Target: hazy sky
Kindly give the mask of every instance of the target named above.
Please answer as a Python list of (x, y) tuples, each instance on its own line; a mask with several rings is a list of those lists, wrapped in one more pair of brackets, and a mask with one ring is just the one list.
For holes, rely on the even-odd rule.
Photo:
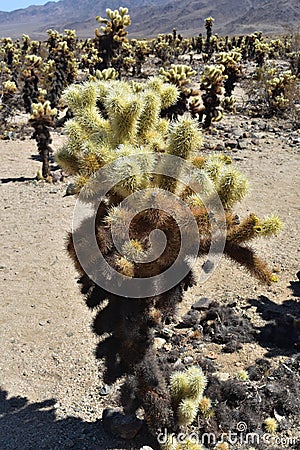
[[(41, 5), (45, 4), (50, 0), (0, 0), (0, 11), (10, 11), (21, 8), (25, 8), (31, 5)], [(53, 0), (56, 1), (58, 0)]]

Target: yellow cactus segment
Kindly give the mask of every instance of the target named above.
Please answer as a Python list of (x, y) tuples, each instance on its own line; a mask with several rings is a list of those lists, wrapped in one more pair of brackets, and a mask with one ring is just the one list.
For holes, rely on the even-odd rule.
[(186, 375), (188, 382), (188, 397), (194, 399), (194, 400), (199, 399), (199, 398), (202, 394), (207, 384), (207, 379), (203, 372), (201, 368), (199, 367), (192, 366), (186, 371)]
[(264, 426), (267, 431), (267, 432), (271, 433), (271, 434), (276, 432), (278, 427), (278, 423), (275, 418), (274, 418), (269, 417), (264, 420)]
[(177, 402), (179, 402), (182, 398), (186, 397), (188, 390), (188, 381), (186, 376), (184, 372), (178, 371), (172, 374), (170, 381), (170, 385), (171, 397)]
[(161, 68), (160, 70), (160, 74), (164, 81), (175, 84), (177, 87), (181, 87), (188, 83), (190, 81), (190, 77), (195, 76), (196, 72), (190, 67), (186, 65), (176, 65), (172, 64), (170, 68), (170, 69), (165, 70), (167, 69)]
[(156, 126), (161, 108), (161, 100), (159, 96), (154, 92), (148, 91), (150, 92), (146, 92), (143, 98), (143, 106), (141, 110), (141, 114), (139, 116), (138, 125), (138, 129), (137, 133), (142, 139), (147, 137), (148, 132), (156, 128)]
[(16, 82), (10, 81), (5, 81), (3, 84), (3, 92), (6, 93), (15, 94), (17, 91), (17, 87), (15, 83)]
[(208, 397), (204, 396), (200, 399), (199, 404), (199, 412), (203, 415), (205, 416), (211, 408), (212, 406), (211, 401)]
[(89, 151), (84, 153), (78, 158), (78, 162), (79, 170), (80, 170), (85, 174), (90, 176), (98, 170), (103, 166), (103, 162), (99, 156), (94, 152)]
[(183, 116), (176, 122), (171, 125), (168, 148), (168, 152), (172, 154), (180, 157), (186, 159), (190, 156), (192, 152), (201, 147), (202, 143), (202, 135), (200, 130), (196, 121), (187, 116)]
[(172, 84), (164, 83), (163, 79), (158, 77), (151, 77), (148, 82), (148, 84), (149, 88), (155, 90), (153, 91), (158, 92), (161, 97), (161, 108), (164, 109), (168, 108), (174, 104), (175, 104), (178, 99), (179, 95), (179, 91), (177, 87), (176, 86)]
[(130, 261), (134, 261), (138, 260), (145, 254), (143, 246), (141, 242), (135, 239), (127, 242), (123, 245), (122, 250), (123, 255)]
[(117, 257), (116, 258), (116, 265), (119, 270), (124, 276), (132, 278), (134, 277), (134, 264), (130, 261), (128, 261), (125, 257), (119, 256)]
[(70, 150), (70, 148), (66, 146), (63, 146), (55, 155), (55, 159), (58, 164), (70, 174), (74, 174), (78, 173), (79, 169), (78, 160)]
[(45, 117), (45, 116), (54, 117), (57, 115), (57, 109), (55, 108), (51, 108), (50, 102), (48, 101), (47, 101), (43, 103), (36, 103), (32, 104), (32, 113), (30, 117), (30, 119), (35, 120)]
[(203, 201), (200, 196), (196, 194), (194, 194), (187, 196), (185, 199), (186, 204), (190, 207), (203, 207), (204, 205)]
[(195, 419), (197, 415), (198, 411), (198, 404), (194, 399), (186, 398), (180, 402), (180, 403), (178, 407), (177, 414), (178, 426), (185, 425), (190, 425)]
[(124, 226), (123, 225), (129, 217), (129, 212), (127, 208), (117, 206), (113, 206), (109, 208), (108, 213), (105, 218), (104, 221), (108, 228), (113, 227), (115, 228), (119, 223), (122, 228)]
[(218, 443), (214, 448), (214, 450), (229, 450), (229, 444), (225, 442), (221, 442), (223, 443)]
[(281, 219), (276, 215), (271, 215), (260, 221), (258, 225), (255, 228), (256, 231), (262, 235), (267, 236), (277, 235), (283, 228), (283, 223)]
[(191, 161), (193, 165), (199, 169), (202, 169), (203, 168), (206, 161), (206, 158), (203, 156), (196, 156), (196, 157), (191, 160), (193, 161)]
[(75, 187), (76, 192), (78, 192), (84, 187), (85, 187), (89, 180), (89, 178), (85, 176), (81, 175), (77, 175), (74, 181)]
[(95, 76), (96, 74), (96, 79), (100, 80), (104, 80), (106, 81), (111, 80), (115, 80), (117, 79), (119, 75), (117, 71), (113, 68), (110, 68), (106, 69), (101, 70), (103, 71), (97, 70), (96, 71)]
[(221, 201), (223, 205), (226, 209), (230, 208), (237, 202), (242, 200), (248, 191), (248, 182), (245, 176), (233, 169), (223, 170), (217, 183), (217, 191)]
[(242, 370), (237, 373), (237, 379), (241, 381), (246, 381), (249, 379), (248, 372), (246, 370)]

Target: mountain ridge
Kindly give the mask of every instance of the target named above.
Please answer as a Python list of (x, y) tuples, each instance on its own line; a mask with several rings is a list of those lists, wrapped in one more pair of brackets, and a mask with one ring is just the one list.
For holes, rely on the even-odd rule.
[(19, 38), (25, 33), (36, 39), (42, 39), (46, 37), (46, 29), (54, 28), (61, 32), (65, 29), (76, 29), (78, 37), (94, 37), (94, 31), (98, 24), (95, 18), (99, 15), (105, 15), (106, 8), (115, 9), (122, 5), (128, 7), (132, 21), (132, 25), (128, 29), (130, 37), (146, 38), (156, 36), (160, 33), (170, 33), (174, 27), (185, 36), (190, 36), (205, 32), (204, 25), (204, 18), (211, 16), (215, 18), (214, 31), (220, 34), (242, 34), (257, 31), (281, 34), (286, 32), (290, 28), (299, 28), (300, 20), (299, 0), (216, 0), (212, 2), (205, 0), (123, 0), (103, 0), (100, 4), (99, 0), (61, 0), (57, 2), (50, 1), (41, 6), (33, 6), (9, 12), (0, 11), (0, 35), (15, 38)]

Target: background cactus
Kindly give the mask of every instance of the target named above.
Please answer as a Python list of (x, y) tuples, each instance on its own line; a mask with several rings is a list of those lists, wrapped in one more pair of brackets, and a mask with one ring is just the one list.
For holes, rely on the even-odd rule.
[(29, 124), (34, 128), (34, 132), (32, 136), (36, 141), (37, 143), (39, 153), (42, 159), (42, 174), (43, 178), (49, 181), (50, 179), (50, 168), (49, 159), (50, 155), (53, 151), (50, 145), (52, 140), (50, 136), (49, 127), (54, 125), (53, 119), (57, 114), (57, 110), (51, 108), (49, 100), (44, 103), (32, 104), (32, 113), (29, 120)]
[(203, 127), (205, 128), (209, 128), (212, 122), (221, 120), (223, 115), (223, 109), (221, 105), (222, 101), (222, 97), (224, 90), (224, 82), (227, 78), (224, 74), (224, 67), (222, 66), (208, 65), (210, 66), (206, 66), (200, 80), (200, 89), (204, 91), (202, 95), (201, 95), (204, 107), (198, 111), (199, 117), (200, 122), (204, 114)]
[(128, 42), (126, 28), (130, 25), (131, 21), (127, 8), (120, 7), (119, 10), (112, 10), (108, 8), (106, 10), (107, 19), (99, 16), (95, 19), (101, 24), (100, 29), (95, 29), (95, 44), (98, 51), (98, 55), (101, 60), (98, 64), (96, 68), (102, 70), (111, 67), (118, 68), (120, 57), (121, 59), (122, 44)]
[(242, 76), (242, 68), (240, 63), (242, 56), (239, 50), (235, 49), (229, 52), (221, 52), (216, 55), (216, 60), (217, 64), (222, 65), (224, 68), (223, 72), (226, 77), (224, 81), (224, 96), (223, 105), (225, 109), (230, 111), (234, 110), (234, 100), (232, 94), (236, 84)]

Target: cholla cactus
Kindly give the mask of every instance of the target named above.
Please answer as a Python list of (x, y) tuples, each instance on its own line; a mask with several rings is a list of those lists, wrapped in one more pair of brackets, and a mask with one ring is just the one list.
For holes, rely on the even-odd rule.
[(267, 91), (269, 99), (270, 106), (272, 110), (276, 113), (281, 112), (287, 109), (291, 101), (290, 93), (294, 91), (294, 88), (296, 79), (296, 75), (293, 75), (291, 71), (287, 71), (277, 75), (274, 70), (269, 72), (274, 75), (271, 79), (267, 80), (267, 84), (268, 88)]
[(74, 48), (76, 37), (75, 31), (71, 30), (65, 30), (65, 35), (63, 36), (53, 32), (52, 30), (48, 30), (49, 36), (48, 42), (50, 49), (47, 62), (43, 67), (44, 86), (47, 91), (47, 100), (49, 100), (53, 108), (59, 106), (61, 95), (64, 89), (75, 81), (77, 74), (77, 64), (73, 50)]
[(223, 73), (226, 77), (225, 82), (224, 80), (225, 109), (229, 110), (234, 110), (234, 101), (232, 95), (235, 85), (240, 78), (242, 73), (242, 69), (240, 63), (242, 56), (241, 52), (235, 48), (234, 50), (227, 52), (221, 52), (216, 55), (216, 62), (224, 67)]
[(108, 8), (106, 10), (107, 19), (97, 15), (96, 19), (100, 24), (104, 24), (100, 28), (95, 30), (95, 43), (98, 50), (98, 54), (102, 62), (95, 68), (102, 70), (111, 67), (117, 67), (119, 58), (121, 57), (122, 44), (128, 42), (126, 28), (132, 23), (128, 12), (128, 8), (120, 7), (119, 10), (112, 10)]
[(24, 81), (24, 87), (23, 85), (22, 95), (26, 112), (31, 114), (32, 108), (32, 103), (37, 103), (39, 94), (38, 88), (39, 82), (39, 75), (38, 75), (43, 64), (43, 61), (41, 57), (34, 55), (25, 55), (25, 67), (22, 73), (22, 77)]
[(5, 81), (3, 84), (3, 95), (7, 95), (10, 94), (12, 95), (16, 93), (17, 91), (17, 87), (15, 83), (16, 82), (10, 81)]
[(131, 43), (132, 50), (134, 55), (135, 63), (134, 67), (133, 74), (139, 76), (142, 72), (142, 66), (145, 61), (147, 56), (149, 56), (151, 49), (149, 43), (145, 40), (141, 40), (131, 39), (130, 43)]
[(164, 65), (168, 65), (175, 62), (179, 55), (184, 54), (192, 49), (191, 43), (189, 39), (185, 39), (179, 34), (177, 34), (177, 30), (174, 28), (172, 34), (165, 35), (160, 33), (152, 42), (152, 53), (160, 59)]
[[(95, 173), (109, 163), (114, 162), (115, 170), (107, 170), (105, 177), (112, 187), (105, 197), (100, 199), (95, 225), (97, 243), (104, 259), (114, 271), (128, 278), (147, 278), (157, 276), (172, 266), (177, 256), (181, 241), (180, 231), (172, 215), (165, 211), (175, 207), (178, 221), (185, 234), (186, 213), (176, 209), (173, 199), (165, 198), (161, 191), (177, 195), (189, 205), (200, 233), (199, 255), (207, 254), (212, 243), (211, 212), (192, 196), (194, 191), (180, 183), (181, 164), (175, 167), (178, 177), (169, 177), (156, 170), (160, 152), (172, 155), (202, 168), (203, 188), (213, 195), (219, 195), (225, 209), (227, 228), (225, 255), (241, 264), (263, 282), (269, 283), (274, 279), (267, 267), (245, 243), (257, 236), (277, 233), (282, 223), (274, 218), (262, 220), (253, 215), (246, 217), (239, 225), (231, 208), (246, 195), (247, 185), (245, 178), (231, 167), (231, 159), (223, 155), (197, 156), (202, 142), (199, 124), (187, 114), (172, 122), (161, 117), (161, 110), (177, 103), (179, 91), (176, 86), (166, 83), (159, 77), (152, 77), (145, 84), (112, 80), (99, 80), (69, 87), (64, 94), (64, 100), (72, 111), (74, 117), (65, 124), (69, 142), (56, 154), (56, 160), (69, 172), (75, 175), (77, 188), (86, 201), (93, 205), (99, 194)], [(166, 319), (173, 316), (177, 304), (182, 300), (183, 292), (195, 283), (188, 257), (182, 262), (187, 269), (187, 275), (169, 290), (144, 298), (130, 298), (112, 293), (96, 284), (85, 272), (76, 253), (74, 235), (70, 234), (68, 240), (68, 250), (80, 275), (80, 282), (88, 306), (92, 308), (99, 307), (92, 329), (101, 339), (96, 352), (97, 357), (105, 359), (106, 369), (103, 381), (111, 383), (124, 376), (121, 397), (121, 401), (126, 412), (134, 413), (140, 407), (144, 408), (146, 420), (151, 430), (156, 431), (159, 427), (173, 429), (178, 421), (182, 424), (191, 423), (199, 408), (199, 402), (206, 384), (205, 376), (199, 368), (191, 368), (184, 373), (172, 376), (170, 392), (167, 387), (168, 374), (158, 364), (155, 353), (153, 329), (162, 325)], [(85, 248), (86, 237), (85, 220), (76, 231), (88, 267), (95, 273), (102, 272), (102, 264), (92, 248)], [(145, 262), (144, 258), (152, 255), (156, 244), (149, 240), (150, 233), (158, 227), (167, 236), (167, 245), (161, 257)], [(123, 199), (139, 191), (161, 208), (145, 209), (136, 214), (136, 204), (124, 206)], [(119, 236), (130, 221), (130, 236), (117, 250), (112, 237), (112, 225)], [(116, 174), (120, 175), (120, 182), (115, 182)], [(134, 155), (136, 159), (121, 158)], [(189, 442), (187, 447), (178, 448), (192, 448)]]
[[(171, 83), (178, 87), (180, 94), (178, 99), (175, 105), (173, 105), (167, 109), (162, 111), (162, 116), (167, 117), (173, 119), (178, 117), (178, 115), (182, 115), (190, 109), (194, 111), (195, 107), (195, 102), (199, 101), (200, 92), (196, 90), (189, 87), (191, 81), (191, 77), (195, 76), (196, 72), (187, 65), (175, 65), (173, 63), (169, 69), (160, 68), (160, 74), (163, 80), (167, 82)], [(190, 105), (193, 105), (192, 109)]]
[(184, 372), (176, 372), (171, 376), (170, 383), (171, 399), (176, 419), (179, 426), (184, 425), (189, 425), (193, 422), (197, 415), (199, 410), (199, 402), (202, 396), (207, 383), (207, 380), (201, 368), (195, 367), (190, 368)]
[(256, 62), (258, 67), (262, 67), (264, 63), (265, 59), (270, 51), (269, 45), (265, 42), (260, 41), (262, 40), (257, 39), (256, 38), (254, 42), (255, 60)]
[(212, 29), (214, 21), (214, 19), (213, 17), (209, 17), (205, 19), (206, 37), (205, 49), (205, 53), (210, 57), (212, 53), (213, 52), (211, 43), (212, 35)]
[(5, 132), (7, 128), (7, 123), (10, 117), (12, 116), (17, 104), (18, 99), (17, 98), (18, 89), (14, 81), (7, 80), (2, 83), (2, 93), (0, 90), (0, 127), (1, 131)]
[(95, 74), (96, 78), (94, 78), (94, 81), (96, 81), (96, 79), (101, 80), (107, 81), (110, 80), (114, 80), (118, 79), (118, 72), (113, 68), (108, 68), (110, 69), (105, 69), (101, 71), (99, 70), (97, 70)]
[[(277, 68), (272, 68), (265, 66), (260, 69), (257, 69), (256, 75), (257, 79), (255, 85), (256, 86), (256, 100), (254, 104), (259, 110), (259, 111), (267, 116), (273, 116), (274, 114), (282, 116), (291, 117), (291, 119), (294, 113), (296, 120), (299, 119), (299, 112), (297, 109), (297, 93), (299, 89), (296, 77), (290, 70), (282, 72)], [(253, 92), (253, 84), (250, 83), (248, 96), (251, 98), (255, 95)]]
[(224, 83), (227, 77), (224, 73), (224, 66), (211, 65), (207, 66), (206, 65), (200, 81), (200, 89), (204, 91), (202, 97), (204, 108), (198, 110), (200, 121), (202, 120), (202, 116), (205, 116), (203, 124), (204, 128), (210, 128), (212, 121), (220, 121), (223, 116), (223, 109), (221, 105), (222, 100), (222, 96), (224, 92)]
[(49, 180), (50, 178), (50, 170), (49, 159), (50, 155), (53, 151), (50, 145), (52, 141), (50, 135), (49, 126), (53, 126), (53, 119), (57, 114), (57, 110), (51, 108), (49, 100), (45, 102), (32, 105), (32, 113), (29, 120), (29, 123), (35, 130), (32, 137), (36, 139), (37, 144), (39, 152), (42, 158), (42, 175), (44, 179)]

